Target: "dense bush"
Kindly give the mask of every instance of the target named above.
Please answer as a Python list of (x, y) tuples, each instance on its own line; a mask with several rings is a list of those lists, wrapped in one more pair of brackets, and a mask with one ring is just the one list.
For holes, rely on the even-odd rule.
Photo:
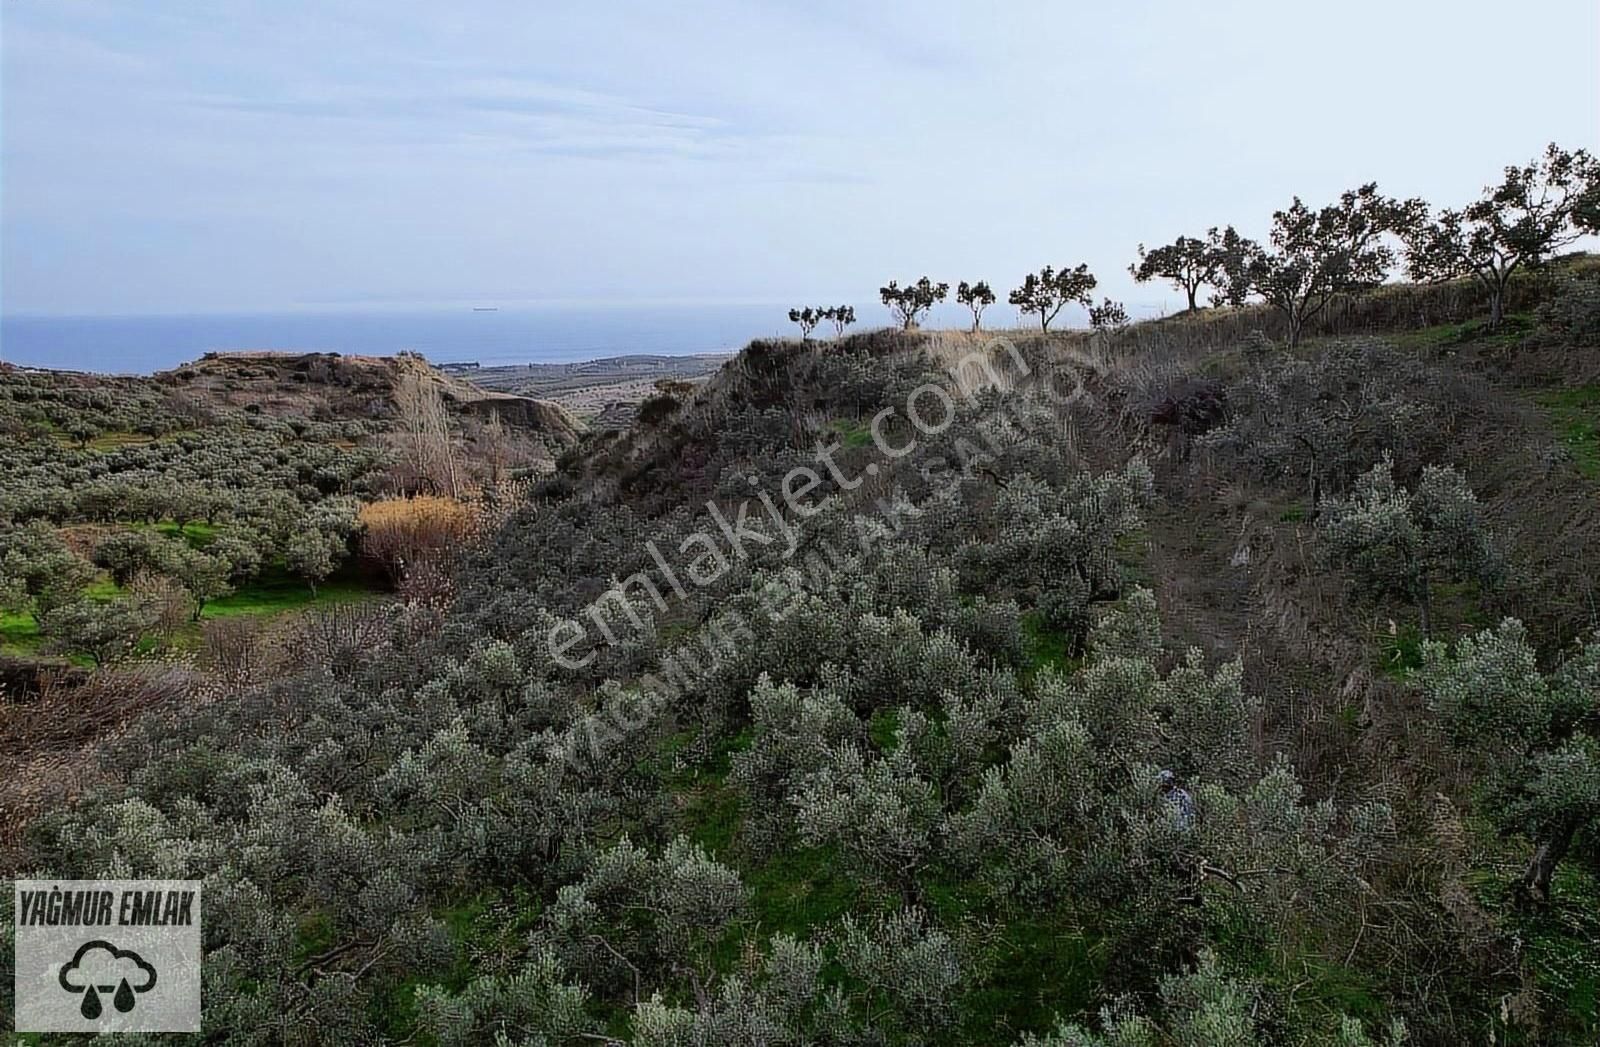
[(1395, 482), (1392, 460), (1386, 459), (1358, 478), (1350, 498), (1331, 504), (1318, 525), (1326, 556), (1335, 564), (1345, 569), (1360, 587), (1378, 596), (1393, 595), (1408, 600), (1418, 608), (1423, 636), (1430, 635), (1434, 589), (1440, 583), (1460, 580), (1489, 584), (1499, 575), (1501, 564), (1484, 521), (1481, 507), (1462, 474), (1449, 467), (1426, 467), (1413, 490), (1408, 491)]
[(1536, 344), (1587, 347), (1600, 346), (1600, 280), (1592, 276), (1565, 275), (1561, 279), (1561, 289), (1534, 309), (1536, 329), (1529, 339)]

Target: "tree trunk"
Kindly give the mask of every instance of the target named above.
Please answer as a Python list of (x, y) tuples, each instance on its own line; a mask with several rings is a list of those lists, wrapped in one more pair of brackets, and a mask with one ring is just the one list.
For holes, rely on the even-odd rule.
[(1289, 315), (1288, 334), (1288, 347), (1293, 348), (1298, 346), (1304, 321), (1302, 317), (1291, 311)]
[(1196, 299), (1197, 289), (1197, 285), (1192, 285), (1186, 288), (1187, 293), (1188, 311), (1193, 312), (1197, 310), (1197, 303)]
[(1569, 819), (1554, 828), (1549, 835), (1539, 841), (1523, 875), (1521, 889), (1525, 897), (1540, 904), (1549, 904), (1551, 888), (1551, 881), (1557, 868), (1569, 849), (1577, 828), (1576, 820)]
[(1504, 291), (1502, 285), (1497, 284), (1491, 291), (1491, 309), (1490, 326), (1491, 330), (1497, 330), (1501, 325), (1503, 318), (1503, 303)]
[(1040, 314), (1041, 324), (1041, 333), (1047, 333), (1048, 329), (1048, 319), (1042, 310)]
[(1425, 641), (1431, 639), (1431, 586), (1428, 578), (1425, 573), (1421, 579), (1418, 587), (1417, 600), (1419, 608), (1420, 625), (1422, 637)]

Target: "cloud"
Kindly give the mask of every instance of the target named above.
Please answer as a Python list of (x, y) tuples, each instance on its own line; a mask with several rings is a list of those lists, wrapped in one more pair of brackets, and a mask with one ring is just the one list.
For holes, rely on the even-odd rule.
[[(1142, 4), (1076, 9), (1022, 0), (1002, 13), (942, 0), (864, 6), (837, 0), (749, 5), (726, 0), (530, 8), (513, 0), (399, 6), (379, 0), (202, 5), (166, 0), (124, 4), (55, 0), (9, 6), (2, 38), (4, 306), (11, 312), (76, 313), (275, 311), (308, 300), (442, 299), (490, 286), (537, 298), (694, 298), (812, 300), (922, 272), (1008, 284), (1043, 263), (1091, 262), (1111, 297), (1155, 297), (1123, 276), (1134, 246), (1229, 221), (1255, 236), (1292, 193), (1319, 200), (1373, 177), (1388, 191), (1458, 203), (1501, 168), (1551, 139), (1592, 148), (1598, 119), (1593, 0), (1559, 0), (1544, 17), (1480, 32), (1499, 8), (1473, 0), (1449, 22), (1378, 0), (1354, 0), (1345, 20), (1283, 14), (1266, 0), (1223, 0), (1222, 8)], [(1461, 96), (1420, 123), (1401, 99), (1426, 97), (1444, 82)], [(1482, 62), (1510, 62), (1506, 86), (1458, 72)], [(1384, 78), (1351, 78), (1347, 55), (1382, 59)], [(1305, 112), (1361, 112), (1362, 116), (1304, 131)]]
[(122, 950), (103, 940), (92, 940), (82, 945), (71, 960), (59, 970), (58, 979), (60, 986), (69, 992), (80, 993), (91, 988), (104, 992), (114, 991), (123, 981), (127, 981), (133, 991), (141, 993), (148, 991), (156, 985), (157, 975), (156, 969), (131, 950)]

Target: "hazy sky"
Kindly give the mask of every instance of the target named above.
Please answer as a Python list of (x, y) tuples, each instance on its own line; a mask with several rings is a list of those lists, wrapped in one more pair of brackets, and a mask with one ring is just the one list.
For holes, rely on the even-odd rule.
[(1145, 305), (1177, 300), (1167, 289), (1133, 287), (1125, 272), (1136, 245), (1230, 221), (1259, 236), (1271, 211), (1298, 193), (1316, 204), (1365, 179), (1393, 193), (1455, 203), (1550, 140), (1594, 149), (1600, 122), (1600, 6), (1593, 0), (1287, 3), (1282, 0), (1066, 3), (586, 3), (367, 0), (239, 2), (4, 0), (0, 7), (3, 308), (11, 312), (120, 313), (254, 310), (526, 300), (863, 302), (889, 277), (983, 278), (1008, 289), (1031, 267), (1089, 261), (1111, 293)]

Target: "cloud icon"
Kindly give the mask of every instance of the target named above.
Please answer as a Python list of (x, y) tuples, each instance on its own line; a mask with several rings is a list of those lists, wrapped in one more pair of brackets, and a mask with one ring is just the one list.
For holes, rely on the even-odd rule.
[(58, 983), (66, 992), (86, 994), (81, 1012), (86, 1019), (97, 1019), (102, 1012), (99, 993), (114, 993), (113, 1002), (117, 1010), (124, 1013), (134, 1008), (134, 994), (147, 992), (156, 985), (157, 970), (134, 951), (119, 949), (105, 940), (92, 940), (81, 945), (70, 962), (62, 966), (58, 973)]

